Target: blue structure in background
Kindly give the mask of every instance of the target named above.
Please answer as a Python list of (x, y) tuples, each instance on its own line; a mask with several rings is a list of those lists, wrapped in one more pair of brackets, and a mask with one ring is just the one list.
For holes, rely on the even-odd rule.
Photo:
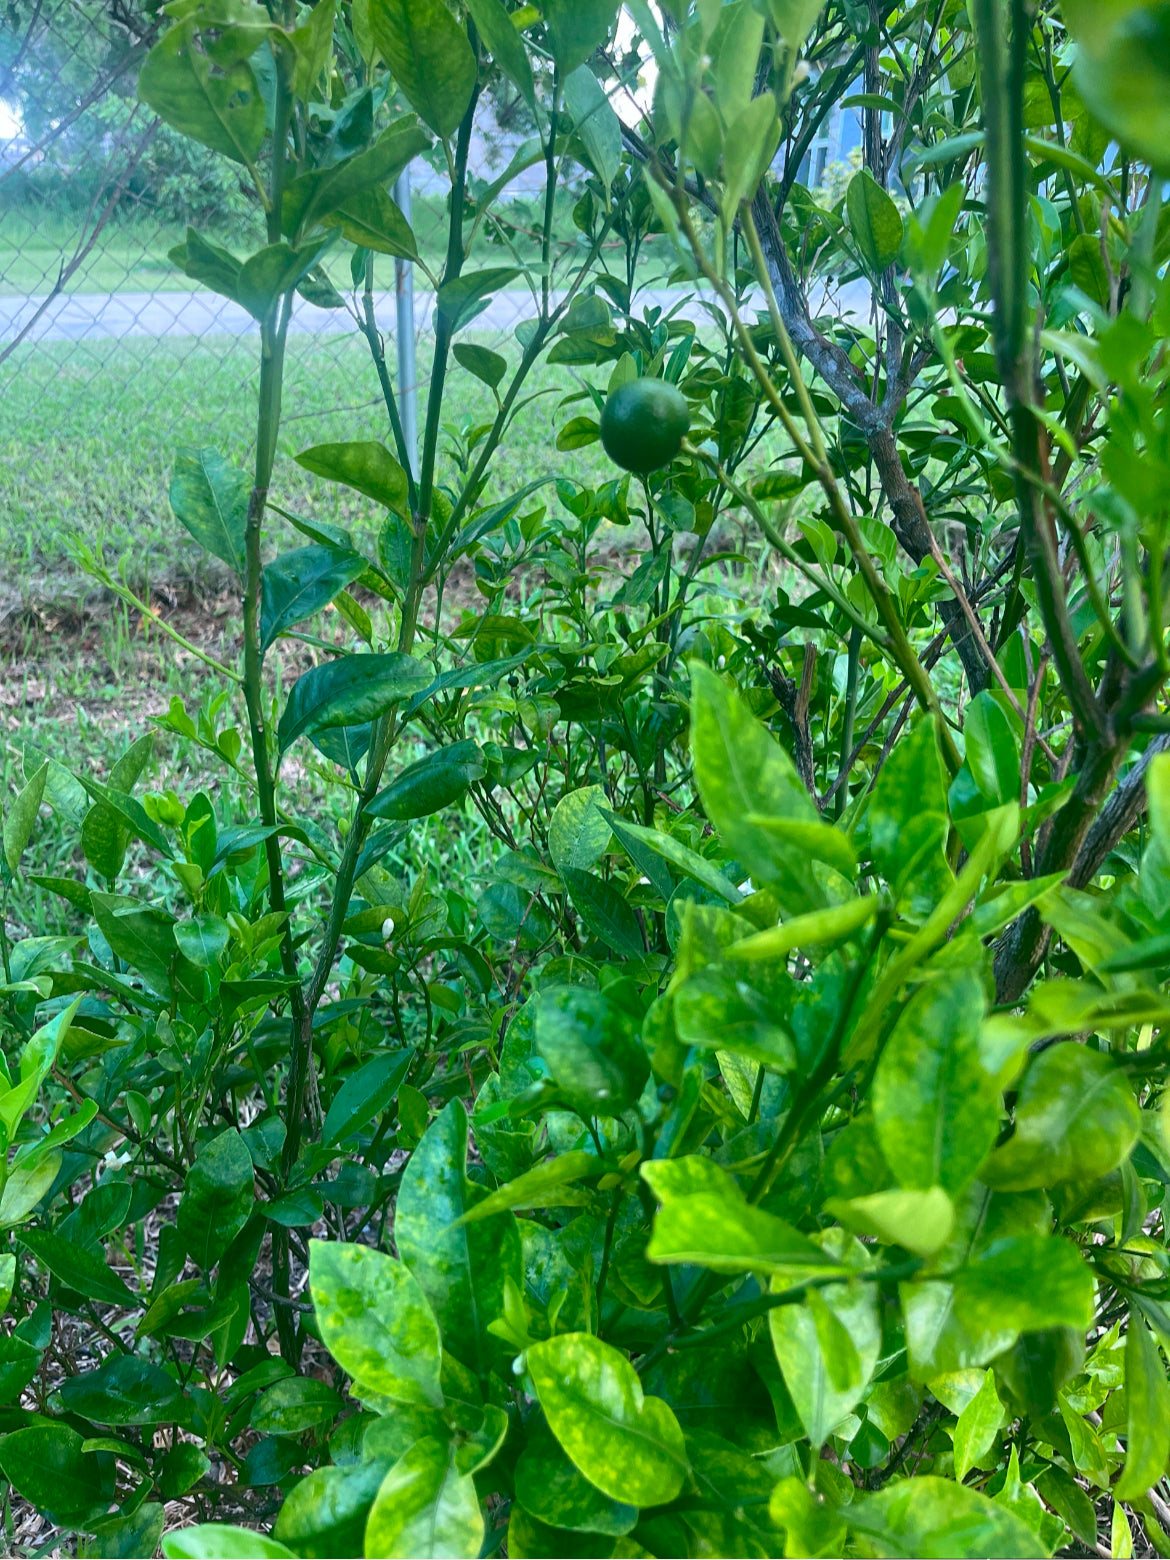
[[(798, 181), (810, 188), (819, 188), (823, 183), (826, 169), (835, 163), (847, 163), (852, 152), (861, 148), (863, 141), (862, 113), (860, 109), (847, 109), (836, 108), (826, 120), (802, 161), (797, 176)], [(861, 91), (860, 83), (852, 90)]]

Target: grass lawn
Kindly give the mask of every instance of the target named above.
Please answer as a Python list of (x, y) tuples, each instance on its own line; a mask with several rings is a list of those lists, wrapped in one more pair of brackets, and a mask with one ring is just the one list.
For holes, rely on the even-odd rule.
[[(183, 224), (162, 221), (150, 211), (134, 210), (112, 219), (63, 288), (68, 293), (99, 293), (133, 291), (196, 290), (199, 285), (183, 274), (168, 257), (169, 250), (186, 238)], [(6, 208), (0, 202), (0, 296), (48, 293), (55, 284), (62, 264), (69, 261), (85, 237), (83, 217), (27, 204)], [(442, 265), (446, 246), (446, 215), (443, 201), (433, 195), (415, 195), (413, 205), (413, 226), (422, 259), (435, 271)], [(206, 236), (244, 257), (264, 243), (260, 221), (223, 232), (200, 225)], [(521, 249), (534, 261), (539, 254), (535, 238), (527, 238), (537, 219), (529, 202), (518, 202), (506, 210), (515, 228)], [(348, 287), (351, 246), (341, 241), (327, 254), (323, 263), (337, 285)], [(567, 190), (557, 195), (557, 242), (580, 241), (571, 219), (574, 192)], [(393, 287), (394, 261), (382, 255), (376, 258), (376, 286)], [(512, 263), (509, 253), (501, 248), (494, 257), (486, 242), (475, 246), (481, 265)]]
[[(39, 343), (22, 346), (3, 367), (10, 375), (0, 423), (0, 601), (74, 599), (83, 587), (68, 553), (71, 538), (103, 543), (109, 560), (124, 559), (129, 575), (140, 584), (208, 581), (205, 559), (176, 521), (167, 502), (170, 468), (179, 445), (214, 445), (244, 463), (252, 443), (259, 345), (253, 338), (220, 338), (207, 342), (185, 339)], [(302, 473), (291, 456), (312, 444), (347, 439), (388, 438), (386, 417), (365, 342), (359, 337), (292, 337), (289, 342), (283, 424), (273, 497), (287, 508), (372, 532), (381, 517), (372, 502)], [(609, 473), (599, 445), (565, 455), (555, 449), (556, 430), (571, 413), (556, 410), (574, 384), (562, 368), (536, 371), (528, 383), (539, 396), (521, 412), (493, 467), (491, 493), (502, 496), (547, 471), (594, 481)], [(494, 414), (494, 402), (487, 388), (453, 362), (448, 383), (447, 422), (486, 423)], [(494, 339), (491, 344), (517, 358), (517, 345)], [(424, 378), (430, 371), (425, 342), (418, 363)], [(447, 480), (458, 475), (447, 462)]]

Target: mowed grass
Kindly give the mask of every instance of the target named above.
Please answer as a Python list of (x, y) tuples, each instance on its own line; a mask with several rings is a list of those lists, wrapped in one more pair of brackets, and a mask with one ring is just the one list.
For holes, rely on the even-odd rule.
[[(70, 555), (73, 540), (102, 545), (110, 563), (121, 561), (134, 583), (207, 584), (221, 578), (172, 515), (167, 495), (175, 451), (182, 446), (213, 446), (245, 466), (253, 445), (258, 369), (258, 339), (221, 337), (212, 339), (147, 339), (90, 343), (48, 342), (23, 345), (3, 367), (11, 377), (0, 403), (0, 577), (7, 600), (75, 599), (85, 588)], [(350, 491), (311, 477), (294, 463), (295, 453), (319, 442), (389, 437), (387, 419), (366, 343), (357, 337), (291, 337), (288, 345), (282, 429), (272, 497), (288, 510), (345, 525), (371, 541), (381, 518), (375, 505)], [(556, 474), (592, 483), (612, 474), (598, 445), (568, 454), (555, 450), (556, 431), (577, 408), (559, 409), (587, 372), (604, 385), (607, 368), (594, 371), (537, 368), (525, 392), (530, 397), (493, 461), (488, 498), (501, 498), (538, 477)], [(443, 423), (468, 427), (491, 421), (496, 407), (490, 391), (453, 361), (447, 383)], [(448, 436), (443, 435), (438, 479), (451, 489), (460, 479)], [(489, 344), (516, 362), (517, 343), (496, 337)], [(424, 339), (419, 354), (420, 376), (429, 379), (430, 347)], [(271, 541), (282, 545), (280, 531), (295, 532), (274, 520)], [(425, 414), (425, 383), (420, 392), (420, 424)]]
[[(167, 252), (184, 238), (183, 228), (141, 215), (106, 228), (63, 286), (67, 293), (128, 291), (191, 290), (195, 284), (178, 271)], [(31, 208), (0, 211), (0, 296), (48, 293), (55, 286), (61, 271), (84, 241), (81, 218)]]
[[(63, 285), (66, 293), (194, 291), (201, 285), (186, 276), (169, 257), (169, 250), (185, 241), (185, 223), (164, 221), (147, 209), (128, 209), (119, 213), (100, 233), (97, 240)], [(84, 212), (72, 213), (27, 201), (19, 206), (0, 206), (0, 297), (44, 294), (54, 289), (62, 269), (89, 238)], [(414, 195), (412, 222), (421, 258), (433, 272), (441, 267), (446, 251), (446, 216), (444, 199), (431, 193)], [(520, 199), (500, 208), (521, 254), (531, 262), (539, 258), (538, 212), (532, 199)], [(195, 222), (203, 235), (243, 258), (266, 242), (259, 216), (223, 228)], [(557, 192), (555, 232), (558, 244), (580, 244), (570, 213), (578, 192), (570, 188)], [(349, 288), (351, 245), (339, 241), (324, 255), (323, 264), (337, 286)], [(394, 261), (383, 256), (376, 259), (376, 286), (394, 286)], [(476, 253), (481, 264), (511, 264), (511, 254), (502, 248), (494, 259), (486, 242), (478, 244)], [(428, 285), (420, 274), (419, 286)]]

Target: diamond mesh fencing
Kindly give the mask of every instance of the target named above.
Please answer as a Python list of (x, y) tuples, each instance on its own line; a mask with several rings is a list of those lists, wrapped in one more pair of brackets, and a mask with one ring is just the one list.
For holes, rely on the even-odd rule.
[[(54, 506), (67, 515), (94, 505), (80, 473), (88, 461), (108, 462), (111, 448), (142, 466), (126, 506), (165, 507), (165, 474), (174, 444), (213, 444), (241, 459), (253, 441), (259, 347), (257, 325), (241, 307), (191, 283), (167, 257), (189, 222), (241, 255), (263, 243), (258, 212), (235, 167), (176, 135), (136, 99), (137, 68), (161, 27), (156, 13), (137, 0), (9, 0), (0, 28), (0, 501), (32, 518)], [(284, 427), (292, 449), (329, 437), (384, 436), (385, 415), (365, 343), (346, 309), (323, 309), (297, 298), (287, 354)], [(437, 270), (445, 244), (445, 183), (421, 160), (410, 169), (414, 225), (421, 255)], [(471, 181), (492, 182), (522, 139), (489, 114), (472, 147)], [(527, 293), (506, 291), (475, 324), (479, 340), (506, 339), (533, 309)], [(391, 363), (395, 358), (396, 262), (375, 255), (375, 310)], [(414, 302), (419, 390), (426, 393), (434, 300), (420, 276)], [(538, 188), (519, 180), (503, 194), (523, 223), (528, 202), (536, 225)], [(352, 298), (347, 245), (337, 245), (326, 265), (342, 295)], [(76, 453), (76, 462), (62, 474), (59, 458), (63, 444)]]

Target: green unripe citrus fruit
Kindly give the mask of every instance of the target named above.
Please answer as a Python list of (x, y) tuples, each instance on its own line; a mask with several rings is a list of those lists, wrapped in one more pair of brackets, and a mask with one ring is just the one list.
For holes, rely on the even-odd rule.
[(601, 439), (606, 452), (616, 464), (629, 471), (645, 474), (666, 466), (677, 456), (690, 425), (689, 409), (685, 398), (675, 386), (658, 378), (640, 378), (623, 383), (608, 398), (601, 419)]

